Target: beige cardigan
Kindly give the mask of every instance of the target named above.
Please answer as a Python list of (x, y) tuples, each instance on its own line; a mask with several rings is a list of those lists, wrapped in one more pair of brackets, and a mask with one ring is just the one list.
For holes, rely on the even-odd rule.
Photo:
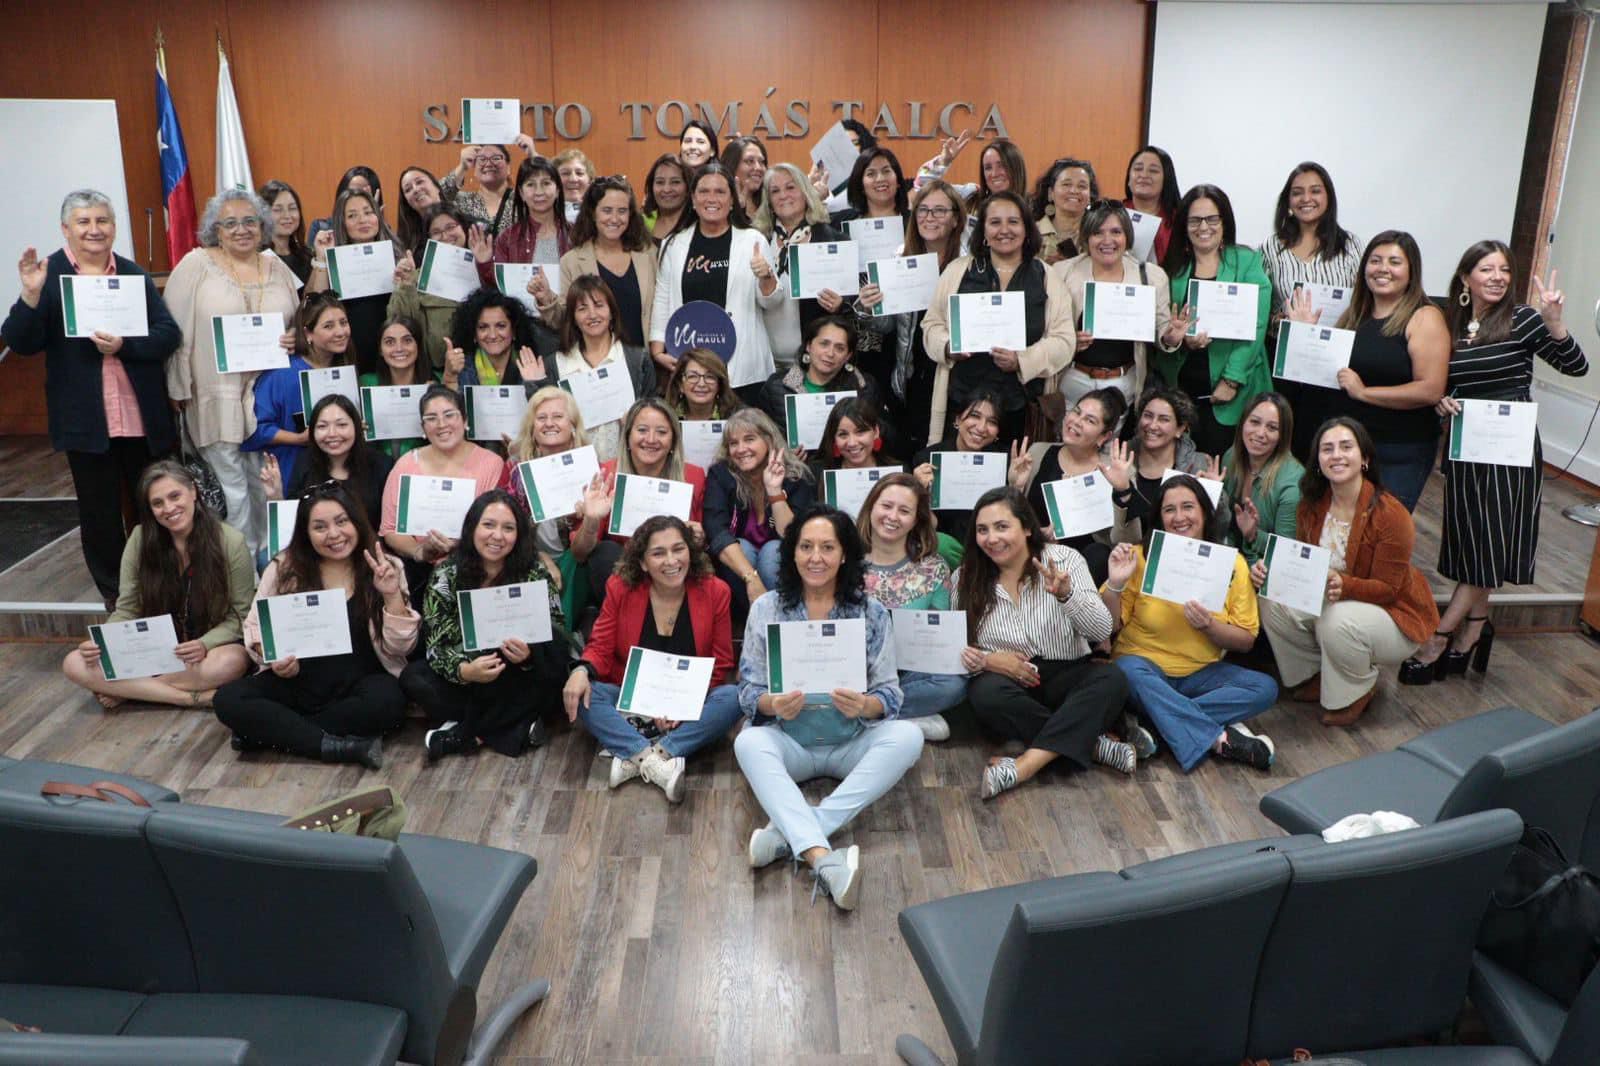
[[(1075, 307), (1072, 297), (1058, 275), (1047, 267), (1045, 274), (1046, 298), (1045, 335), (1019, 353), (1018, 381), (1023, 384), (1043, 378), (1047, 394), (1058, 391), (1060, 375), (1070, 366), (1076, 348)], [(948, 351), (949, 336), (948, 299), (958, 290), (961, 280), (974, 257), (964, 255), (952, 261), (942, 274), (922, 326), (925, 351), (937, 366), (929, 428), (929, 440), (941, 440), (945, 437), (949, 382), (952, 364)]]
[[(1155, 289), (1155, 328), (1156, 344), (1164, 351), (1176, 351), (1176, 346), (1169, 348), (1159, 340), (1171, 321), (1170, 289), (1168, 275), (1154, 263), (1144, 263), (1146, 281), (1140, 282), (1140, 262), (1125, 251), (1122, 258), (1123, 282), (1129, 284), (1147, 284)], [(1060, 277), (1072, 297), (1074, 308), (1084, 308), (1085, 283), (1093, 279), (1093, 262), (1086, 253), (1052, 266), (1050, 271)], [(1134, 396), (1141, 395), (1145, 386), (1148, 364), (1148, 345), (1143, 342), (1133, 342), (1135, 366)]]
[[(560, 259), (560, 293), (547, 304), (540, 304), (540, 316), (547, 325), (558, 331), (564, 317), (565, 295), (576, 278), (588, 275), (599, 276), (598, 258), (593, 242), (587, 242), (563, 254)], [(648, 346), (657, 275), (656, 247), (652, 244), (641, 250), (629, 252), (638, 281), (642, 313), (641, 333), (645, 346)]]

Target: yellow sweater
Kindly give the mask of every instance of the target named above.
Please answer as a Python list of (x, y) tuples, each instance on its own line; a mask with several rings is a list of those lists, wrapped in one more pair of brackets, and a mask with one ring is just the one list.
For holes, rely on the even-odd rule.
[[(1137, 561), (1134, 572), (1121, 595), (1121, 626), (1112, 649), (1115, 656), (1135, 655), (1148, 659), (1169, 677), (1186, 677), (1222, 658), (1224, 652), (1203, 633), (1191, 626), (1184, 616), (1182, 605), (1139, 593), (1145, 564), (1142, 547), (1136, 547)], [(1223, 612), (1214, 616), (1256, 634), (1259, 629), (1257, 598), (1242, 555), (1237, 557)]]

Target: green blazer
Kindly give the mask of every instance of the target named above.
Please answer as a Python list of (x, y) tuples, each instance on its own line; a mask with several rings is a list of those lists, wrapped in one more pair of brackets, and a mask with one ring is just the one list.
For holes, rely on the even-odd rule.
[[(1208, 349), (1210, 377), (1213, 386), (1224, 378), (1239, 383), (1240, 387), (1234, 399), (1224, 404), (1213, 404), (1213, 414), (1221, 425), (1236, 426), (1250, 398), (1272, 388), (1270, 366), (1265, 347), (1265, 337), (1273, 303), (1272, 285), (1259, 253), (1240, 245), (1230, 245), (1223, 249), (1217, 282), (1251, 282), (1259, 287), (1256, 335), (1253, 341), (1212, 339)], [(1151, 346), (1150, 361), (1169, 383), (1177, 383), (1179, 366), (1189, 349), (1181, 347), (1174, 353), (1161, 352), (1158, 346)], [(1187, 292), (1193, 269), (1192, 261), (1170, 277), (1172, 303), (1181, 308), (1187, 301)]]
[[(1244, 542), (1230, 515), (1227, 542), (1240, 550), (1247, 562), (1253, 564), (1265, 555), (1270, 533), (1292, 539), (1296, 538), (1297, 511), (1300, 500), (1299, 484), (1304, 472), (1303, 466), (1291, 456), (1285, 454), (1269, 492), (1258, 477), (1248, 489), (1259, 516), (1258, 529), (1252, 542)], [(1229, 473), (1227, 480), (1228, 494), (1233, 500), (1241, 497), (1232, 472), (1235, 468), (1235, 452), (1231, 447), (1224, 456), (1223, 465)]]

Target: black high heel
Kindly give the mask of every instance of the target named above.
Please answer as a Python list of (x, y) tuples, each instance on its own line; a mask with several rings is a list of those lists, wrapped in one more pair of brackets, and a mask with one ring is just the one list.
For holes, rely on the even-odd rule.
[(1470, 647), (1463, 651), (1449, 650), (1440, 658), (1444, 665), (1441, 676), (1452, 674), (1465, 675), (1469, 667), (1481, 674), (1485, 674), (1495, 635), (1494, 623), (1485, 616), (1467, 618), (1467, 623), (1480, 621), (1484, 623), (1477, 638)]
[(1432, 662), (1424, 662), (1413, 656), (1403, 661), (1399, 669), (1398, 678), (1399, 684), (1414, 686), (1426, 685), (1438, 680), (1442, 681), (1448, 676), (1444, 663), (1449, 651), (1449, 641), (1453, 635), (1453, 632), (1436, 632), (1436, 636), (1445, 637), (1445, 649)]

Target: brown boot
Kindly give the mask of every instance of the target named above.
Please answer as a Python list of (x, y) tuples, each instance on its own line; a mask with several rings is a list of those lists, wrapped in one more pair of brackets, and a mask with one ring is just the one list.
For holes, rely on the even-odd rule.
[(1320, 702), (1321, 691), (1320, 684), (1320, 673), (1291, 690), (1289, 697), (1292, 701), (1299, 702), (1315, 703)]
[(1376, 686), (1361, 697), (1343, 709), (1328, 710), (1321, 716), (1321, 721), (1325, 726), (1346, 727), (1352, 725), (1361, 718), (1366, 711), (1376, 695)]

